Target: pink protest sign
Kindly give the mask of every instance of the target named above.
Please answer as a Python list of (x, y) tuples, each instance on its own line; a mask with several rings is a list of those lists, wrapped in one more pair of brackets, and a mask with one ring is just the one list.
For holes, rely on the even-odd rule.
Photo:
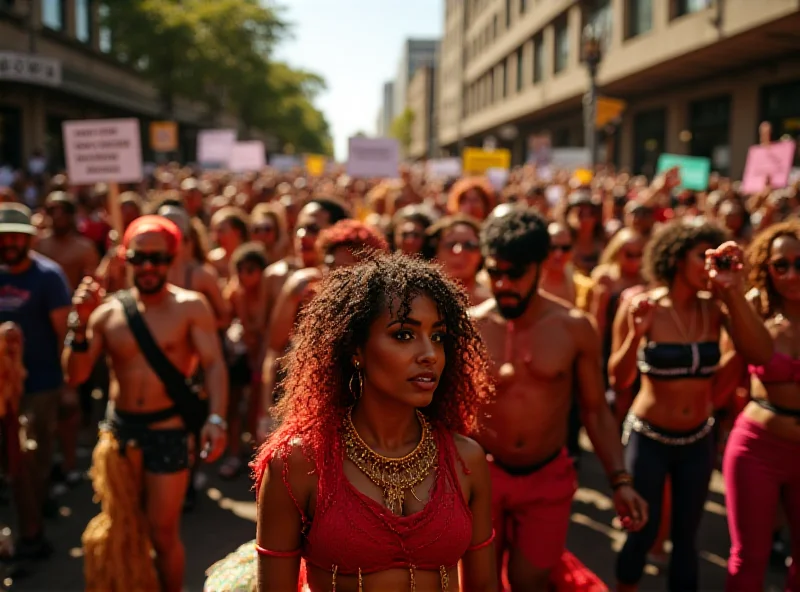
[(796, 148), (796, 142), (790, 140), (763, 145), (754, 145), (749, 148), (741, 189), (742, 192), (751, 194), (761, 192), (765, 187), (768, 178), (771, 188), (783, 188), (787, 186), (789, 175), (791, 171)]

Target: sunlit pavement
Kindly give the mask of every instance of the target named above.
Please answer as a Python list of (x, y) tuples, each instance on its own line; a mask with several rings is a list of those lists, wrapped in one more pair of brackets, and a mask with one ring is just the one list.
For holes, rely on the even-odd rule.
[[(255, 506), (249, 481), (244, 474), (232, 482), (221, 481), (217, 476), (215, 467), (205, 467), (208, 482), (193, 512), (183, 516), (182, 532), (187, 552), (186, 591), (201, 592), (206, 567), (255, 536)], [(581, 488), (576, 495), (568, 545), (575, 555), (609, 584), (613, 583), (615, 554), (625, 538), (613, 525), (614, 515), (601, 466), (593, 454), (585, 452), (580, 471)], [(81, 545), (80, 536), (87, 522), (96, 512), (98, 507), (92, 503), (91, 485), (87, 480), (60, 498), (60, 516), (48, 522), (48, 536), (57, 550), (49, 561), (34, 564), (34, 572), (27, 576), (5, 581), (15, 591), (70, 592), (83, 590)], [(702, 591), (723, 590), (728, 543), (721, 475), (715, 474), (700, 535), (699, 549)], [(654, 567), (648, 565), (641, 591), (665, 590), (665, 580)], [(782, 591), (783, 570), (771, 569), (765, 591)], [(11, 507), (0, 505), (0, 520), (4, 524), (11, 522)]]

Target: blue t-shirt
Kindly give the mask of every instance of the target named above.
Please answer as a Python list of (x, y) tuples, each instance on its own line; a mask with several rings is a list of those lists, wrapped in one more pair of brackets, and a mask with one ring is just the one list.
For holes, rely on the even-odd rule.
[(0, 268), (0, 323), (11, 321), (19, 325), (24, 337), (23, 361), (27, 372), (24, 393), (29, 394), (60, 388), (64, 380), (59, 357), (60, 344), (49, 315), (54, 310), (70, 306), (71, 298), (66, 278), (60, 266), (53, 261), (36, 253), (31, 253), (31, 265), (24, 273), (12, 274)]

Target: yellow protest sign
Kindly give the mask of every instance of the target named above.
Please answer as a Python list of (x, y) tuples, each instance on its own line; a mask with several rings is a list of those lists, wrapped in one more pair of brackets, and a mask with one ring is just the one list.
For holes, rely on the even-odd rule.
[(578, 169), (573, 172), (572, 179), (576, 182), (577, 186), (581, 187), (590, 185), (593, 178), (593, 172), (587, 169)]
[(172, 152), (178, 150), (178, 132), (177, 123), (172, 121), (161, 121), (159, 122), (151, 122), (150, 127), (150, 143), (151, 149), (157, 152)]
[(505, 149), (499, 149), (488, 151), (478, 148), (465, 148), (463, 152), (463, 173), (478, 175), (484, 174), (489, 169), (509, 169), (511, 164), (511, 154), (509, 150)]
[(327, 158), (323, 155), (317, 155), (311, 154), (306, 156), (305, 164), (307, 173), (312, 176), (321, 176), (324, 174), (327, 163)]
[(595, 117), (595, 124), (597, 128), (601, 128), (619, 118), (627, 107), (627, 103), (624, 101), (607, 97), (600, 97), (597, 101)]

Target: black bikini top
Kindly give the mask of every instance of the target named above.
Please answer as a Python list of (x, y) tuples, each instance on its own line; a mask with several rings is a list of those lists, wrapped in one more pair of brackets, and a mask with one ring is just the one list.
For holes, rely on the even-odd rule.
[(687, 378), (711, 378), (716, 371), (721, 358), (719, 343), (710, 341), (687, 343), (658, 343), (649, 341), (639, 349), (637, 365), (640, 372), (651, 377), (665, 380)]

